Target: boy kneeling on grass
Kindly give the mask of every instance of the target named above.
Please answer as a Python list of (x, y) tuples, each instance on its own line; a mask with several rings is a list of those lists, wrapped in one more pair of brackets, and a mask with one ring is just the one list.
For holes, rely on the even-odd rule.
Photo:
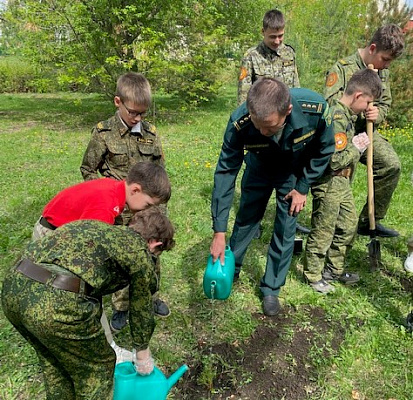
[(312, 225), (306, 246), (304, 262), (304, 276), (314, 290), (324, 294), (334, 291), (335, 287), (329, 283), (336, 281), (346, 284), (353, 284), (359, 281), (359, 275), (344, 271), (346, 254), (352, 244), (357, 228), (357, 216), (355, 204), (351, 188), (351, 178), (360, 157), (368, 147), (369, 141), (366, 133), (355, 134), (355, 123), (357, 115), (367, 110), (369, 103), (380, 97), (382, 88), (381, 81), (376, 71), (367, 69), (355, 72), (349, 81), (342, 97), (333, 103), (331, 112), (336, 143), (335, 152), (323, 177), (310, 188), (313, 196)]
[(174, 246), (174, 229), (165, 215), (155, 207), (135, 214), (128, 226), (115, 226), (94, 220), (81, 220), (66, 224), (43, 238), (29, 243), (18, 263), (8, 273), (3, 281), (2, 296), (3, 311), (12, 324), (35, 349), (44, 375), (47, 399), (112, 399), (113, 376), (116, 356), (108, 342), (100, 321), (102, 313), (102, 296), (116, 291), (129, 285), (130, 299), (129, 319), (132, 339), (133, 359), (137, 372), (143, 375), (150, 374), (155, 366), (149, 347), (149, 342), (155, 327), (155, 322), (152, 295), (158, 286), (157, 268), (153, 257)]

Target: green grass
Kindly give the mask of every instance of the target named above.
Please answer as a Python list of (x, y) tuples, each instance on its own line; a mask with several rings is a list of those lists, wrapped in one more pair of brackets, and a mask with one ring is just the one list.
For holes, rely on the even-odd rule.
[[(258, 322), (251, 315), (262, 311), (257, 287), (265, 266), (267, 244), (270, 238), (274, 206), (268, 208), (264, 221), (263, 240), (253, 242), (247, 254), (241, 281), (226, 302), (212, 302), (206, 299), (202, 290), (202, 279), (212, 235), (210, 209), (213, 174), (228, 116), (235, 106), (235, 87), (227, 87), (217, 101), (197, 111), (183, 110), (169, 98), (157, 98), (156, 125), (161, 136), (174, 193), (168, 206), (171, 218), (176, 228), (176, 246), (173, 251), (162, 256), (163, 269), (161, 295), (172, 308), (171, 317), (158, 321), (151, 347), (158, 364), (170, 372), (188, 359), (201, 361), (205, 365), (198, 382), (212, 389), (215, 360), (197, 352), (200, 341), (210, 345), (244, 340), (250, 336)], [(402, 265), (407, 252), (405, 242), (413, 233), (412, 185), (409, 178), (413, 168), (413, 127), (384, 131), (402, 159), (402, 175), (385, 223), (399, 230), (402, 236), (395, 239), (381, 239), (384, 270), (375, 274), (370, 273), (366, 246), (368, 238), (358, 237), (349, 258), (349, 269), (358, 272), (363, 280), (358, 286), (351, 288), (340, 287), (331, 297), (318, 296), (303, 281), (300, 271), (301, 257), (295, 257), (286, 284), (281, 293), (281, 303), (296, 310), (297, 325), (307, 323), (304, 310), (307, 305), (323, 308), (329, 319), (346, 327), (345, 338), (337, 354), (327, 359), (323, 358), (317, 348), (313, 348), (310, 355), (318, 369), (317, 387), (323, 392), (322, 400), (351, 399), (352, 390), (358, 390), (365, 399), (411, 399), (413, 391), (413, 337), (400, 326), (412, 306), (412, 294), (405, 290), (406, 284), (412, 286), (412, 277), (405, 272)], [(1, 134), (0, 183), (3, 192), (0, 207), (0, 281), (30, 238), (33, 225), (47, 202), (61, 189), (81, 181), (79, 167), (92, 125), (115, 112), (111, 100), (95, 95), (65, 94), (40, 95), (0, 95)], [(0, 399), (45, 399), (44, 390), (35, 353), (11, 326), (0, 310)], [(358, 207), (362, 206), (366, 193), (365, 169), (360, 167), (353, 187)], [(299, 221), (308, 226), (311, 209), (307, 206)], [(118, 337), (119, 343), (127, 347), (129, 335), (127, 331)], [(180, 394), (175, 391), (172, 397), (178, 399)], [(286, 332), (286, 341), (293, 332)], [(246, 375), (244, 384), (251, 379)]]

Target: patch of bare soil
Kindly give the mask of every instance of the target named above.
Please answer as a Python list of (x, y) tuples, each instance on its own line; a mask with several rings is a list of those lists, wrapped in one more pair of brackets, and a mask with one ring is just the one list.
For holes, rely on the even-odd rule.
[(316, 396), (318, 389), (316, 385), (317, 374), (315, 366), (335, 353), (344, 337), (344, 329), (328, 320), (323, 309), (307, 307), (298, 313), (291, 308), (285, 308), (279, 316), (270, 318), (258, 314), (254, 316), (259, 323), (255, 331), (247, 341), (241, 343), (219, 344), (206, 348), (201, 344), (197, 350), (202, 354), (198, 360), (189, 360), (190, 370), (177, 385), (178, 398), (194, 400), (208, 399), (225, 400), (233, 399), (276, 400), (304, 400), (311, 395)]

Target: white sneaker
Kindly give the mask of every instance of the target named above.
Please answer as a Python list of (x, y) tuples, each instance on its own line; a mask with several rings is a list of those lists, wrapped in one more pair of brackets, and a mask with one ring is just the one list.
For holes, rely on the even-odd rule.
[(413, 273), (413, 252), (411, 253), (410, 253), (405, 261), (404, 266), (405, 270), (408, 272)]
[(116, 354), (116, 364), (128, 361), (132, 362), (132, 356), (134, 354), (130, 351), (117, 345), (113, 340), (111, 344), (111, 346), (115, 352)]

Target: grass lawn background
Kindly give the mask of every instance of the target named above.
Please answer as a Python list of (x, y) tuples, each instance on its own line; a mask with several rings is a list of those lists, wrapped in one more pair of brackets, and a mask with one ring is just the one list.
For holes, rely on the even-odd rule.
[[(198, 380), (211, 394), (204, 398), (217, 398), (222, 388), (214, 385), (214, 373), (210, 359), (199, 353), (197, 345), (201, 342), (211, 345), (246, 341), (252, 334), (258, 323), (251, 315), (261, 312), (261, 302), (258, 296), (258, 284), (265, 268), (266, 252), (271, 234), (274, 206), (269, 206), (263, 222), (264, 230), (262, 239), (253, 241), (248, 251), (240, 281), (227, 301), (213, 303), (205, 298), (202, 289), (202, 279), (212, 235), (210, 213), (210, 200), (214, 172), (228, 116), (235, 107), (235, 87), (226, 87), (218, 100), (196, 111), (190, 111), (181, 107), (168, 97), (157, 97), (155, 123), (162, 139), (168, 170), (173, 186), (173, 195), (168, 206), (171, 219), (176, 227), (176, 249), (162, 256), (163, 271), (160, 295), (170, 305), (172, 316), (159, 320), (151, 345), (157, 364), (169, 374), (187, 360), (197, 360), (203, 368)], [(313, 385), (320, 390), (314, 399), (411, 399), (413, 395), (413, 337), (402, 328), (403, 319), (413, 306), (412, 297), (413, 277), (403, 270), (403, 263), (407, 253), (406, 241), (413, 233), (412, 185), (410, 179), (413, 168), (413, 125), (401, 129), (388, 129), (383, 132), (397, 150), (402, 162), (402, 175), (385, 223), (401, 232), (400, 238), (380, 239), (384, 269), (377, 273), (370, 273), (366, 246), (368, 238), (359, 236), (348, 258), (349, 270), (358, 272), (362, 279), (359, 285), (349, 288), (340, 286), (332, 296), (320, 296), (304, 283), (301, 272), (302, 257), (294, 257), (289, 276), (280, 296), (281, 304), (296, 311), (297, 329), (312, 322), (305, 313), (307, 306), (322, 308), (330, 320), (345, 328), (344, 338), (337, 352), (326, 358), (314, 348), (309, 356), (318, 376)], [(59, 190), (82, 181), (79, 168), (93, 125), (115, 113), (111, 100), (100, 96), (75, 94), (10, 95), (4, 94), (0, 96), (1, 127), (0, 132), (0, 183), (2, 190), (2, 201), (0, 205), (0, 282), (30, 238), (32, 229), (44, 206)], [(0, 399), (45, 399), (44, 389), (35, 353), (12, 327), (0, 310)], [(360, 210), (366, 197), (366, 169), (360, 165), (354, 185), (357, 206)], [(310, 202), (299, 218), (300, 223), (310, 226)], [(129, 334), (126, 330), (117, 338), (118, 343), (127, 347)], [(178, 387), (171, 392), (170, 398), (183, 399)], [(236, 382), (240, 386), (249, 384), (249, 379)], [(234, 203), (237, 207), (239, 196), (239, 185)], [(326, 345), (333, 339), (325, 337)]]

